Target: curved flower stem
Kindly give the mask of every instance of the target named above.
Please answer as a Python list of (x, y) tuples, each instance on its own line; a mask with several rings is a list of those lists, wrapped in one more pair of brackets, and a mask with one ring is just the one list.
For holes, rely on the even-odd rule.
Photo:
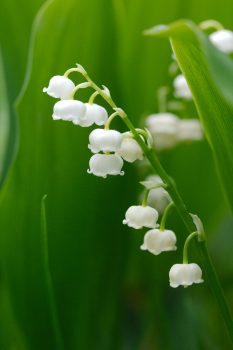
[(90, 103), (88, 104), (93, 104), (95, 99), (99, 94), (98, 90), (97, 92), (96, 90), (90, 97), (88, 102)]
[(105, 125), (105, 130), (109, 130), (111, 122), (115, 119), (116, 116), (119, 116), (119, 112), (115, 111), (117, 112), (112, 113), (109, 117)]
[(76, 86), (75, 87), (72, 91), (71, 98), (72, 100), (74, 97), (74, 96), (78, 90), (83, 89), (90, 87), (92, 87), (90, 83), (88, 82), (83, 82), (85, 83), (81, 83)]
[(146, 131), (142, 129), (137, 128), (136, 130), (138, 134), (143, 136), (146, 141), (147, 141), (148, 137), (148, 135)]
[(162, 219), (160, 225), (160, 230), (163, 231), (165, 230), (165, 227), (168, 214), (169, 213), (171, 208), (174, 207), (174, 203), (172, 202), (170, 202), (167, 206), (163, 214)]
[(224, 29), (224, 26), (219, 22), (215, 20), (209, 19), (211, 20), (208, 20), (204, 21), (199, 24), (199, 28), (203, 30), (210, 29), (220, 30)]
[[(161, 164), (156, 154), (142, 139), (131, 121), (123, 110), (117, 107), (111, 96), (94, 83), (84, 69), (82, 74), (91, 85), (113, 109), (118, 111), (122, 119), (142, 149), (145, 156), (151, 165), (152, 167), (161, 178), (166, 185), (166, 189), (173, 201), (179, 214), (189, 233), (196, 231), (196, 228), (183, 200), (172, 181)], [(205, 277), (212, 292), (215, 297), (226, 326), (228, 330), (232, 343), (233, 343), (233, 322), (230, 311), (225, 298), (223, 290), (216, 273), (210, 257), (208, 251), (205, 241), (196, 242), (196, 246), (201, 258), (201, 262), (205, 273)]]
[(196, 231), (192, 233), (186, 238), (186, 239), (183, 249), (183, 264), (188, 264), (188, 247), (190, 242), (194, 237), (198, 236), (198, 232)]

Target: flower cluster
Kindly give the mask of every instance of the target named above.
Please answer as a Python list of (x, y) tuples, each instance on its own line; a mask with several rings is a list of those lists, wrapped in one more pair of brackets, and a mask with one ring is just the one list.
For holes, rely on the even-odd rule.
[(141, 246), (141, 250), (147, 250), (153, 254), (157, 255), (165, 251), (172, 251), (177, 249), (176, 244), (176, 236), (174, 232), (169, 230), (165, 230), (163, 227), (157, 228), (159, 226), (157, 222), (159, 215), (156, 209), (149, 206), (145, 202), (141, 205), (133, 206), (129, 207), (125, 214), (125, 218), (122, 222), (135, 229), (140, 229), (144, 227), (152, 229), (147, 231), (144, 237), (144, 242)]
[[(162, 111), (164, 112), (149, 115), (146, 120), (146, 125), (154, 140), (154, 144), (157, 150), (160, 151), (170, 149), (180, 143), (187, 142), (198, 141), (203, 139), (203, 132), (201, 122), (197, 119), (181, 119), (175, 114)], [(209, 35), (209, 39), (214, 46), (224, 53), (229, 54), (233, 54), (233, 32), (222, 28), (215, 31)], [(174, 96), (179, 99), (186, 101), (192, 100), (192, 93), (183, 74), (179, 74), (175, 76), (173, 82)], [(174, 61), (172, 65), (175, 64), (175, 74), (178, 68), (177, 64), (175, 54), (173, 53), (172, 57)], [(208, 20), (208, 25), (213, 26), (213, 22)], [(174, 73), (172, 68), (172, 74)], [(215, 20), (214, 25), (216, 25)]]
[[(107, 88), (100, 89), (89, 77), (83, 68), (79, 64), (76, 68), (70, 69), (62, 76), (56, 76), (52, 77), (47, 88), (43, 90), (49, 95), (60, 100), (54, 104), (52, 119), (69, 121), (76, 125), (87, 127), (94, 125), (101, 126), (92, 130), (89, 135), (89, 142), (88, 147), (93, 154), (89, 162), (89, 173), (105, 178), (109, 175), (124, 175), (123, 168), (124, 160), (131, 163), (137, 160), (142, 160), (145, 152), (151, 152), (151, 137), (155, 136), (162, 148), (166, 148), (179, 140), (194, 139), (200, 139), (201, 130), (197, 120), (182, 120), (170, 113), (149, 116), (147, 120), (147, 127), (151, 130), (135, 129), (123, 110), (116, 107)], [(145, 188), (142, 204), (129, 207), (125, 214), (124, 224), (135, 229), (147, 228), (141, 248), (155, 255), (165, 252), (177, 250), (177, 238), (173, 231), (165, 228), (166, 219), (169, 211), (173, 205), (165, 184), (158, 175), (148, 178), (142, 183)], [(193, 283), (202, 283), (200, 267), (196, 264), (188, 264), (185, 257), (184, 264), (174, 265), (170, 271), (170, 285), (175, 288), (179, 285), (187, 286)], [(79, 89), (89, 87), (94, 88), (95, 92), (90, 97), (88, 102), (84, 102), (74, 99), (74, 95)], [(122, 132), (110, 128), (110, 124), (116, 116), (120, 116), (131, 131)], [(93, 101), (99, 94), (112, 106), (114, 111), (109, 117), (107, 110)], [(86, 81), (76, 86), (67, 76), (74, 71), (81, 73)], [(160, 224), (158, 224), (159, 214), (163, 214)], [(195, 130), (194, 134), (190, 130)]]
[(162, 150), (169, 149), (173, 147), (177, 144), (183, 142), (198, 141), (203, 139), (203, 133), (201, 124), (198, 119), (180, 119), (177, 115), (170, 113), (156, 113), (148, 116), (146, 120), (146, 125), (152, 136), (157, 150)]
[[(143, 159), (143, 152), (131, 132), (120, 133), (120, 131), (109, 129), (111, 120), (120, 112), (115, 112), (109, 117), (105, 108), (93, 102), (95, 97), (97, 96), (96, 92), (91, 96), (89, 102), (85, 103), (74, 99), (74, 95), (78, 89), (89, 87), (90, 83), (82, 83), (76, 86), (73, 81), (69, 79), (66, 73), (62, 76), (58, 75), (51, 78), (48, 87), (42, 90), (54, 98), (58, 98), (61, 100), (54, 104), (52, 119), (55, 120), (69, 121), (76, 125), (83, 127), (89, 127), (95, 124), (99, 126), (106, 126), (102, 128), (93, 129), (89, 136), (89, 143), (88, 147), (94, 155), (90, 158), (88, 173), (105, 178), (109, 175), (122, 175), (125, 173), (122, 170), (124, 160), (131, 163)], [(109, 95), (109, 91), (105, 88), (102, 92)]]
[[(165, 229), (166, 221), (168, 213), (174, 204), (171, 200), (167, 192), (164, 188), (164, 184), (158, 176), (153, 177), (149, 177), (147, 181), (141, 182), (146, 188), (145, 195), (141, 205), (133, 205), (127, 209), (123, 223), (134, 229), (140, 229), (144, 227), (150, 229), (145, 233), (143, 243), (140, 248), (141, 250), (150, 252), (154, 255), (158, 255), (163, 252), (174, 251), (178, 248), (176, 245), (177, 241), (176, 234), (171, 230)], [(171, 267), (169, 274), (170, 286), (174, 288), (178, 287), (180, 285), (186, 287), (194, 283), (199, 283), (203, 282), (201, 268), (195, 263), (188, 263), (187, 254), (187, 249), (189, 241), (198, 234), (195, 232), (188, 237), (184, 246), (183, 260), (183, 264), (176, 264)], [(150, 192), (163, 189), (159, 196), (156, 192), (157, 199), (160, 200), (163, 196), (169, 201), (163, 214), (160, 225), (157, 224), (159, 214), (157, 210), (148, 205)]]

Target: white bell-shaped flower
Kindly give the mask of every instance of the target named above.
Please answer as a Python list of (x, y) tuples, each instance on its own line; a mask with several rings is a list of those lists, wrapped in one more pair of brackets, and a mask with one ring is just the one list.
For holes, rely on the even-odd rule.
[(175, 288), (181, 285), (182, 286), (189, 286), (193, 284), (194, 283), (201, 283), (203, 282), (202, 275), (202, 271), (200, 267), (195, 263), (192, 263), (188, 264), (176, 264), (172, 266), (169, 273), (170, 285), (171, 287)]
[(95, 129), (90, 133), (89, 138), (89, 143), (88, 147), (93, 153), (97, 153), (101, 151), (106, 152), (117, 152), (120, 147), (122, 138), (122, 134), (119, 132), (115, 130)]
[[(158, 187), (150, 190), (147, 201), (148, 205), (156, 209), (159, 213), (160, 214), (162, 214), (167, 206), (171, 200), (171, 199), (167, 191), (162, 187)], [(161, 178), (157, 175), (151, 175), (146, 178), (145, 181), (152, 181), (155, 185), (163, 182)]]
[(123, 137), (120, 148), (118, 151), (118, 154), (126, 161), (131, 163), (137, 160), (142, 160), (143, 158), (143, 152), (141, 148), (135, 139), (133, 138), (132, 137), (130, 133), (125, 133), (123, 136)]
[(86, 124), (90, 124), (88, 126), (92, 125), (94, 123), (100, 126), (105, 124), (107, 122), (108, 116), (106, 109), (99, 105), (94, 103), (85, 103), (86, 108), (86, 112), (84, 117), (80, 120), (80, 125), (82, 126), (86, 126)]
[(125, 219), (123, 220), (123, 224), (127, 224), (128, 226), (133, 228), (135, 229), (139, 229), (143, 227), (154, 228), (156, 227), (156, 223), (158, 219), (158, 213), (155, 209), (148, 206), (143, 206), (139, 205), (137, 206), (132, 206), (128, 208), (125, 215)]
[(49, 95), (55, 98), (59, 98), (63, 100), (68, 99), (71, 97), (72, 91), (74, 89), (75, 85), (69, 78), (62, 76), (59, 75), (55, 76), (50, 79), (48, 87), (43, 89), (43, 92), (45, 92)]
[(210, 34), (209, 38), (213, 45), (223, 52), (229, 54), (233, 52), (233, 32), (229, 30), (223, 29), (221, 30), (219, 30)]
[(85, 109), (86, 111), (85, 105), (81, 101), (73, 100), (62, 100), (57, 102), (54, 106), (52, 118), (55, 120), (60, 120), (71, 121), (76, 124), (79, 124), (79, 118), (81, 118), (85, 113)]
[(190, 90), (186, 80), (184, 76), (181, 74), (174, 79), (173, 84), (175, 91), (175, 96), (179, 98), (188, 99), (192, 99), (192, 94)]
[(108, 174), (109, 175), (124, 175), (124, 172), (121, 170), (123, 166), (123, 161), (121, 157), (115, 154), (96, 154), (91, 157), (91, 158), (89, 162), (89, 166), (90, 168), (88, 171), (88, 173), (101, 177), (106, 178)]
[(160, 113), (156, 114), (153, 114), (148, 116), (146, 120), (146, 125), (152, 136), (154, 140), (155, 145), (158, 150), (162, 150), (171, 148), (175, 146), (177, 142), (177, 133), (179, 121), (179, 119), (176, 115), (169, 113)]
[(203, 131), (202, 126), (199, 120), (197, 119), (184, 119), (180, 121), (178, 129), (177, 137), (179, 141), (193, 141), (202, 140), (203, 138)]
[(164, 231), (157, 229), (152, 229), (147, 232), (144, 237), (144, 241), (143, 245), (140, 246), (141, 250), (147, 250), (151, 253), (155, 255), (157, 255), (161, 253), (162, 252), (169, 251), (173, 251), (177, 249), (176, 244), (176, 236), (174, 232), (170, 230), (164, 230)]

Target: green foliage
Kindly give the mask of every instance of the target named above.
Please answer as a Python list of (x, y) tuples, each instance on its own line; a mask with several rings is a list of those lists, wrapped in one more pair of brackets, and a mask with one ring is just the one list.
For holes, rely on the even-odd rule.
[[(80, 129), (68, 123), (53, 122), (51, 116), (54, 101), (41, 92), (53, 74), (61, 74), (77, 62), (81, 63), (98, 83), (108, 86), (119, 106), (123, 106), (136, 125), (144, 114), (156, 111), (155, 91), (160, 85), (171, 84), (167, 74), (167, 67), (170, 60), (170, 48), (165, 42), (150, 40), (142, 36), (143, 30), (157, 23), (167, 23), (182, 17), (191, 17), (197, 22), (211, 16), (223, 21), (226, 26), (231, 24), (231, 11), (225, 11), (225, 7), (232, 8), (231, 0), (226, 0), (219, 5), (217, 1), (179, 1), (105, 0), (53, 0), (44, 3), (34, 21), (29, 48), (29, 36), (33, 18), (42, 2), (25, 0), (19, 2), (3, 0), (1, 6), (0, 35), (4, 70), (0, 85), (1, 138), (0, 163), (6, 158), (5, 169), (9, 174), (1, 194), (0, 221), (0, 309), (0, 349), (38, 350), (57, 349), (51, 304), (44, 266), (44, 241), (41, 232), (41, 198), (47, 193), (46, 207), (48, 255), (50, 264), (51, 282), (65, 349), (171, 349), (181, 349), (181, 344), (185, 344), (185, 349), (215, 348), (203, 331), (205, 325), (215, 336), (215, 343), (222, 345), (222, 327), (205, 285), (189, 290), (169, 290), (167, 274), (169, 267), (180, 259), (182, 242), (177, 253), (154, 257), (139, 251), (143, 234), (126, 229), (121, 222), (128, 206), (135, 203), (141, 186), (136, 183), (146, 175), (132, 166), (126, 167), (126, 177), (103, 180), (86, 174), (90, 153), (87, 149), (88, 130)], [(179, 147), (161, 156), (162, 161), (169, 173), (176, 181), (191, 211), (199, 214), (209, 231), (221, 222), (226, 212), (210, 151), (206, 142)], [(13, 103), (22, 85), (26, 66), (26, 77), (17, 104), (17, 119), (20, 126), (17, 130)], [(172, 217), (171, 224), (177, 232), (185, 229), (180, 221)], [(11, 128), (3, 133), (3, 119)], [(13, 149), (18, 145), (16, 159), (12, 161)], [(78, 76), (73, 75), (74, 80), (78, 82)]]
[(179, 65), (187, 80), (194, 97), (194, 100), (205, 129), (205, 133), (213, 151), (220, 174), (225, 188), (225, 192), (233, 210), (233, 190), (231, 185), (233, 172), (233, 140), (232, 136), (233, 132), (233, 99), (232, 95), (233, 83), (233, 62), (228, 56), (222, 53), (213, 46), (202, 31), (191, 22), (185, 21), (180, 21), (163, 28), (156, 27), (148, 32), (152, 35), (165, 36), (170, 37), (172, 46)]

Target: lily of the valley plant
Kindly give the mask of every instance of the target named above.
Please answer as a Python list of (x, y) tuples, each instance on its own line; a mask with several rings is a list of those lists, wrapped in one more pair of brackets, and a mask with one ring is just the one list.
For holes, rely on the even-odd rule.
[[(54, 106), (52, 118), (56, 120), (68, 121), (78, 126), (85, 127), (96, 125), (95, 129), (90, 132), (88, 147), (93, 154), (89, 161), (88, 173), (104, 178), (108, 176), (124, 175), (123, 167), (125, 162), (145, 161), (149, 162), (155, 172), (141, 182), (144, 187), (144, 191), (140, 198), (141, 202), (132, 204), (126, 211), (123, 223), (134, 229), (147, 228), (146, 232), (140, 248), (154, 255), (175, 251), (179, 242), (179, 236), (166, 225), (167, 214), (174, 207), (182, 219), (187, 229), (187, 237), (183, 249), (183, 261), (172, 266), (169, 273), (170, 286), (174, 288), (181, 286), (185, 287), (203, 282), (202, 267), (205, 271), (204, 279), (208, 281), (219, 303), (223, 316), (233, 338), (233, 326), (230, 314), (220, 285), (214, 270), (206, 247), (204, 230), (200, 219), (195, 215), (189, 213), (173, 181), (167, 174), (160, 162), (157, 153), (175, 146), (179, 143), (199, 141), (203, 139), (203, 131), (199, 119), (182, 119), (176, 114), (172, 114), (164, 105), (159, 112), (149, 115), (145, 122), (146, 129), (135, 128), (124, 110), (118, 107), (113, 100), (107, 86), (100, 87), (93, 82), (86, 71), (81, 65), (77, 63), (77, 67), (69, 69), (63, 74), (52, 77), (47, 88), (43, 90), (52, 97), (60, 99)], [(219, 28), (208, 37), (217, 48), (227, 54), (233, 52), (233, 32)], [(192, 99), (192, 94), (184, 77), (179, 70), (173, 80), (174, 96), (182, 102)], [(188, 247), (191, 240), (194, 240), (201, 257), (200, 267), (196, 262), (189, 262), (188, 255)], [(94, 90), (87, 102), (74, 99), (78, 90), (89, 88)], [(116, 117), (121, 118), (128, 130), (123, 133), (111, 128), (112, 122)], [(94, 102), (97, 96), (102, 97), (112, 109), (112, 114), (108, 115), (107, 109)], [(80, 74), (85, 80), (76, 86), (69, 76), (75, 72)], [(204, 30), (208, 21), (199, 26)], [(173, 63), (177, 64), (174, 56), (173, 56)]]

